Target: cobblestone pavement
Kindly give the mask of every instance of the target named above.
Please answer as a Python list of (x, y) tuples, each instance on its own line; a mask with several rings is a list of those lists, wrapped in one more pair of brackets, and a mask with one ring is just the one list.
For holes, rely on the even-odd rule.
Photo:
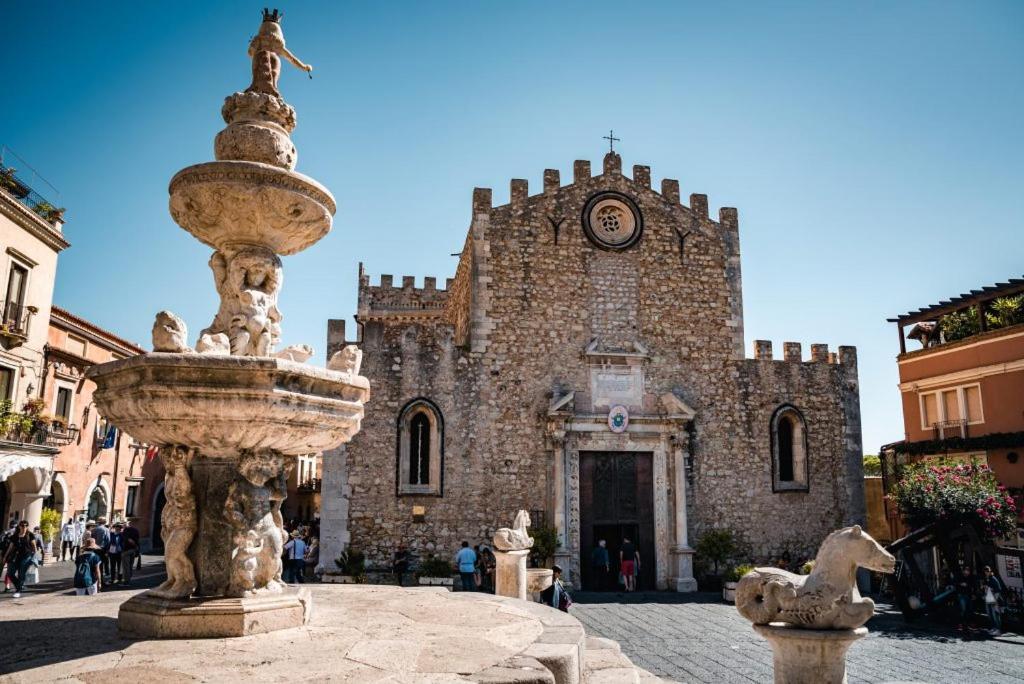
[[(584, 624), (588, 634), (619, 640), (624, 653), (637, 665), (663, 677), (682, 682), (772, 682), (771, 649), (736, 611), (716, 594), (604, 594), (579, 593), (570, 612)], [(910, 682), (973, 684), (1024, 683), (1024, 637), (1015, 634), (965, 641), (950, 629), (906, 624), (899, 612), (879, 603), (879, 612), (868, 624), (869, 636), (853, 645), (848, 656), (849, 683)]]

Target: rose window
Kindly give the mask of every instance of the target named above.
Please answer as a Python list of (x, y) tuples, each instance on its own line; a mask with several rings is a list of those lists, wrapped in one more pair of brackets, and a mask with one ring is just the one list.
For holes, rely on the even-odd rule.
[(623, 194), (615, 192), (605, 192), (592, 197), (587, 203), (583, 216), (584, 228), (588, 238), (598, 246), (607, 249), (621, 250), (635, 243), (639, 239), (642, 228), (642, 222), (638, 208), (631, 198)]

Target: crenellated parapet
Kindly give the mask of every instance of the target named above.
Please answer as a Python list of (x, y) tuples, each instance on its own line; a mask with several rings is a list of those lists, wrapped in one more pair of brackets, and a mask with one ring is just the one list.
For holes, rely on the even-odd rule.
[(380, 274), (377, 284), (373, 284), (360, 263), (358, 298), (358, 314), (361, 320), (385, 317), (390, 319), (405, 318), (442, 317), (447, 302), (452, 279), (446, 280), (444, 289), (438, 289), (436, 277), (424, 277), (422, 287), (416, 287), (416, 280), (414, 276), (401, 276), (398, 282), (391, 274)]
[(829, 344), (815, 343), (810, 345), (810, 360), (804, 361), (803, 356), (802, 343), (787, 341), (783, 343), (783, 359), (774, 359), (772, 340), (754, 340), (753, 349), (753, 361), (776, 361), (788, 363), (826, 364), (847, 366), (856, 369), (857, 363), (857, 357), (856, 346), (839, 346), (837, 352), (829, 352)]
[[(615, 176), (623, 177), (621, 156), (616, 153), (605, 154), (600, 177), (592, 175), (592, 163), (588, 160), (574, 160), (572, 183), (562, 186), (560, 170), (546, 168), (543, 173), (542, 192), (531, 195), (529, 191), (529, 182), (525, 179), (511, 179), (509, 187), (509, 203), (501, 205), (493, 205), (491, 188), (476, 188), (473, 197), (473, 212), (474, 216), (508, 208), (515, 210), (524, 208), (530, 201), (548, 198), (561, 191), (589, 183), (596, 178)], [(697, 217), (733, 230), (738, 229), (738, 211), (731, 207), (721, 207), (717, 222), (710, 218), (707, 194), (694, 193), (690, 195), (688, 205), (682, 205), (679, 181), (674, 179), (662, 179), (659, 192), (652, 187), (651, 168), (645, 165), (633, 165), (631, 178), (632, 182), (659, 196), (668, 203), (686, 208)]]

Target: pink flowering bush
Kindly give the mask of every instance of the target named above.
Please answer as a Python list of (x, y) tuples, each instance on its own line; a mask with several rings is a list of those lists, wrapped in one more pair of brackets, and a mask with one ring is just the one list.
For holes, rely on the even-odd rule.
[(987, 539), (996, 539), (1008, 536), (1016, 530), (1017, 510), (1015, 502), (1003, 486), (999, 484), (989, 467), (973, 463), (930, 465), (919, 463), (907, 467), (889, 497), (898, 507), (906, 523), (913, 529), (935, 522), (943, 521), (954, 525), (971, 524)]

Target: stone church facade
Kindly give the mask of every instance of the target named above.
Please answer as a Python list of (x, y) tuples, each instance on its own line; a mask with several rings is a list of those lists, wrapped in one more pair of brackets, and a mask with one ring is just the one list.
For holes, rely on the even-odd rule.
[[(363, 350), (363, 372), (373, 387), (361, 430), (343, 452), (325, 459), (322, 530), (327, 560), (346, 543), (365, 551), (371, 564), (386, 567), (400, 543), (419, 552), (451, 556), (463, 540), (483, 544), (520, 509), (530, 510), (536, 523), (557, 528), (560, 544), (556, 557), (575, 585), (590, 583), (588, 558), (598, 538), (607, 538), (614, 553), (624, 535), (641, 547), (641, 587), (694, 590), (692, 543), (705, 529), (730, 528), (752, 560), (811, 554), (829, 531), (864, 519), (856, 349), (813, 344), (805, 361), (800, 344), (785, 342), (782, 359), (774, 359), (770, 342), (756, 341), (752, 360), (745, 357), (737, 210), (723, 207), (713, 221), (704, 194), (681, 204), (678, 181), (666, 180), (652, 190), (649, 167), (634, 165), (631, 178), (622, 173), (619, 154), (608, 153), (598, 176), (586, 161), (575, 161), (572, 183), (562, 185), (558, 170), (545, 170), (542, 191), (531, 196), (526, 180), (511, 180), (510, 203), (493, 207), (489, 188), (474, 190), (471, 223), (454, 278), (442, 290), (431, 277), (415, 288), (414, 278), (383, 275), (375, 285), (360, 266), (356, 341)], [(331, 320), (328, 332), (328, 356), (346, 343), (344, 320)]]

